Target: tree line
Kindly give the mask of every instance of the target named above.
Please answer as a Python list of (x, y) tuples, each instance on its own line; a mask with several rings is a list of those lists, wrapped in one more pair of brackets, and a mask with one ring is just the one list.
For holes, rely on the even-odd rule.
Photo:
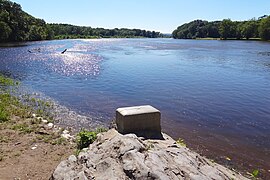
[(82, 26), (77, 26), (65, 24), (48, 24), (42, 19), (38, 19), (23, 11), (21, 6), (14, 2), (7, 0), (0, 0), (0, 42), (7, 42), (26, 41), (47, 40), (54, 39), (77, 38), (88, 38), (111, 37), (142, 37), (153, 38), (162, 37), (163, 35), (159, 32), (142, 30), (138, 29), (128, 29), (124, 28), (120, 29), (114, 29), (94, 28)]
[(54, 33), (55, 38), (57, 39), (78, 38), (92, 38), (105, 37), (103, 38), (110, 37), (126, 37), (124, 38), (140, 37), (155, 38), (162, 37), (162, 33), (154, 31), (149, 31), (138, 29), (131, 29), (123, 28), (119, 29), (117, 28), (113, 29), (95, 28), (88, 27), (84, 26), (76, 26), (68, 24), (48, 24), (48, 26)]
[(200, 20), (196, 20), (189, 23), (184, 24), (180, 26), (175, 30), (174, 30), (172, 34), (173, 38), (178, 39), (185, 39), (208, 38), (220, 38), (225, 40), (228, 39), (242, 39), (259, 38), (263, 40), (270, 40), (270, 16), (265, 15), (256, 19), (254, 18), (250, 20), (244, 21), (233, 21), (229, 19), (225, 19), (221, 21), (215, 21), (211, 22)]
[[(83, 38), (122, 37), (130, 38), (139, 37), (155, 38), (160, 37), (168, 37), (159, 32), (143, 30), (139, 29), (116, 28), (114, 29), (94, 28), (82, 26), (77, 26), (66, 24), (48, 24), (42, 19), (38, 19), (23, 11), (20, 5), (9, 0), (0, 0), (0, 42), (26, 41), (58, 39), (79, 38)], [(225, 19), (222, 21), (215, 21), (211, 22), (200, 20), (196, 20), (179, 26), (172, 34), (173, 38), (180, 39), (212, 38), (231, 39), (241, 39), (260, 38), (263, 40), (270, 40), (270, 16), (265, 15), (257, 19), (253, 19), (246, 21), (233, 21), (229, 19)]]

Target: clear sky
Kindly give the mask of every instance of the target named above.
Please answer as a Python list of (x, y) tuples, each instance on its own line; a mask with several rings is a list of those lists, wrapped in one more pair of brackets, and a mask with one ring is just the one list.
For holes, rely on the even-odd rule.
[(180, 25), (196, 19), (210, 20), (221, 20), (227, 18), (234, 20), (246, 20), (264, 15), (270, 15), (270, 0), (13, 0), (20, 4), (26, 12), (36, 17), (41, 18), (50, 23), (65, 23), (95, 27), (112, 28), (120, 28), (124, 27), (131, 28), (136, 28), (159, 31), (163, 33), (170, 33)]

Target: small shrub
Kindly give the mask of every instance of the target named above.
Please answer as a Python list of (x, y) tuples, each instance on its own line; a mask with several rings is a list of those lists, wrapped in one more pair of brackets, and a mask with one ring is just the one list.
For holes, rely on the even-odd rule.
[(105, 132), (109, 131), (107, 129), (102, 127), (98, 127), (95, 131), (97, 134)]
[(8, 121), (8, 114), (4, 109), (0, 108), (0, 123)]
[(257, 169), (252, 172), (252, 176), (255, 178), (257, 178), (259, 174), (259, 170)]
[(15, 84), (15, 83), (12, 79), (5, 77), (2, 75), (0, 75), (0, 85), (7, 86), (11, 86)]
[(154, 148), (154, 145), (151, 141), (148, 145), (147, 143), (146, 150), (150, 150)]
[(78, 149), (82, 149), (87, 147), (96, 140), (97, 136), (98, 133), (94, 131), (91, 131), (84, 130), (80, 131), (77, 135), (76, 141), (77, 143), (77, 147)]
[(12, 129), (20, 132), (29, 134), (29, 133), (33, 132), (33, 129), (26, 124), (17, 124), (13, 126)]
[(80, 154), (81, 150), (77, 149), (74, 151), (75, 156), (78, 156)]
[(175, 142), (181, 146), (186, 147), (187, 146), (183, 139), (180, 138)]
[(65, 138), (62, 137), (58, 138), (50, 143), (53, 145), (63, 145), (61, 144), (66, 145), (67, 141)]

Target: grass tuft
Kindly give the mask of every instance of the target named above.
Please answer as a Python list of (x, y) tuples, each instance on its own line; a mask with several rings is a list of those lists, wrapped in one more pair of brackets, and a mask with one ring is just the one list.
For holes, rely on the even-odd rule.
[(77, 148), (81, 150), (81, 149), (86, 148), (92, 143), (96, 140), (97, 136), (97, 132), (93, 131), (81, 130), (83, 131), (80, 131), (77, 135), (76, 142), (77, 144)]
[(186, 147), (187, 147), (187, 146), (183, 139), (180, 138), (175, 142), (181, 146)]
[(17, 83), (19, 82), (16, 82), (10, 78), (8, 78), (2, 75), (0, 75), (0, 85), (3, 86), (11, 86), (19, 84)]
[(77, 147), (78, 150), (83, 150), (81, 149), (86, 148), (91, 144), (97, 139), (97, 134), (104, 132), (105, 132), (108, 130), (104, 128), (98, 128), (94, 131), (89, 131), (84, 129), (80, 131), (77, 135), (76, 139)]

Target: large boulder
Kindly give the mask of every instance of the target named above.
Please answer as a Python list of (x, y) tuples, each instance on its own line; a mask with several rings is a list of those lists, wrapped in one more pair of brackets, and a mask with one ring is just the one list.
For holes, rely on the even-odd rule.
[(123, 135), (118, 133), (114, 128), (109, 131), (99, 135), (97, 140), (86, 150), (80, 153), (78, 157), (72, 155), (66, 160), (61, 162), (53, 173), (51, 177), (52, 180), (91, 179), (101, 180), (112, 179), (117, 179), (121, 180), (126, 179), (159, 179), (166, 180), (173, 179), (177, 180), (182, 179), (196, 179), (200, 180), (209, 179), (214, 179), (218, 180), (225, 179), (247, 179), (239, 174), (209, 160), (192, 151), (185, 147), (178, 145), (172, 138), (165, 134), (162, 134), (164, 139), (145, 139), (134, 134), (129, 134)]

